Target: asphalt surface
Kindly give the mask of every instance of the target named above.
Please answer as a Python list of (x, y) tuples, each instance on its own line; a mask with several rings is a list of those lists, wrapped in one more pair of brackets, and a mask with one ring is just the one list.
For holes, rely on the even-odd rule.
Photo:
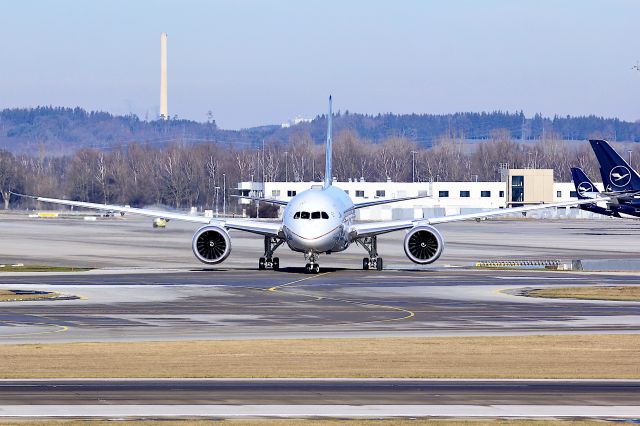
[(555, 405), (634, 406), (640, 405), (640, 381), (528, 381), (524, 380), (508, 381), (474, 380), (342, 380), (338, 379), (316, 380), (230, 380), (219, 379), (114, 380), (88, 380), (0, 381), (0, 405), (105, 405), (115, 404), (164, 405), (208, 405), (212, 404), (263, 405), (281, 404), (294, 405), (335, 405), (347, 403), (354, 405), (526, 405)]
[(80, 273), (57, 276), (4, 276), (0, 278), (0, 288), (49, 290), (80, 297), (75, 300), (0, 303), (0, 343), (47, 342), (281, 338), (314, 337), (435, 336), (582, 333), (640, 333), (640, 303), (529, 298), (516, 295), (518, 289), (574, 285), (640, 285), (640, 277), (632, 274), (602, 274), (514, 271), (483, 271), (448, 268), (422, 270), (365, 271), (334, 269), (318, 275), (305, 275), (300, 268), (291, 268), (281, 272), (222, 268), (187, 272), (142, 274), (116, 274)]

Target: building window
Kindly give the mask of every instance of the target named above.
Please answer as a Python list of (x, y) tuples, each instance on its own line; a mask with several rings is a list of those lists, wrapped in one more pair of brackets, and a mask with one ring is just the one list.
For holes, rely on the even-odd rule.
[(470, 191), (460, 191), (460, 197), (465, 198), (469, 198), (470, 196)]
[(557, 198), (561, 198), (562, 196), (562, 191), (557, 191), (557, 195), (556, 193)]
[(355, 196), (358, 197), (359, 197), (363, 198), (364, 196), (364, 190), (356, 190), (355, 192)]
[(505, 194), (505, 192), (503, 191), (499, 191), (499, 196), (500, 198), (504, 198)]
[(481, 197), (483, 198), (487, 198), (491, 197), (491, 191), (488, 191), (484, 190), (486, 191), (481, 191)]
[(575, 198), (579, 197), (578, 196), (577, 191), (570, 191), (570, 197)]
[(376, 197), (385, 197), (385, 190), (376, 190)]
[(288, 190), (287, 192), (287, 196), (290, 197), (292, 197), (296, 195), (296, 191), (294, 190)]
[(512, 176), (511, 187), (511, 193), (512, 197), (511, 202), (524, 202), (524, 176)]
[(439, 191), (439, 196), (440, 198), (444, 198), (449, 197), (449, 191)]
[(280, 190), (272, 190), (272, 196), (275, 197), (279, 197), (281, 192)]

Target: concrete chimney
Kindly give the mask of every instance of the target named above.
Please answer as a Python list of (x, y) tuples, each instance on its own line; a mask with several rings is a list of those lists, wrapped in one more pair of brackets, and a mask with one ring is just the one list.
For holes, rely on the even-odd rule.
[(165, 120), (169, 119), (168, 111), (167, 92), (167, 34), (163, 32), (160, 36), (160, 63), (161, 67), (160, 78), (160, 118)]

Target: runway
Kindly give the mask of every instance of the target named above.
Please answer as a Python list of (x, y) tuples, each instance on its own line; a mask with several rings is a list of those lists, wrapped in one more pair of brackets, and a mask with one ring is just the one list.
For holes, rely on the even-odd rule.
[(435, 268), (423, 270), (388, 270), (383, 272), (334, 269), (318, 275), (305, 275), (298, 269), (291, 268), (281, 272), (234, 269), (200, 270), (168, 273), (120, 274), (79, 273), (55, 276), (5, 276), (0, 279), (0, 288), (23, 289), (43, 289), (79, 296), (79, 300), (23, 302), (5, 302), (0, 305), (0, 343), (163, 340), (329, 337), (438, 336), (586, 333), (640, 333), (640, 303), (527, 298), (512, 294), (514, 289), (565, 285), (640, 285), (640, 277), (627, 274), (608, 274), (508, 271), (484, 271), (450, 268)]
[(481, 380), (355, 379), (263, 379), (198, 379), (72, 380), (0, 380), (0, 416), (9, 417), (17, 416), (76, 417), (88, 416), (105, 417), (117, 416), (136, 417), (142, 416), (163, 417), (231, 417), (254, 416), (294, 417), (373, 417), (442, 416), (561, 417), (566, 416), (624, 418), (640, 418), (640, 381)]
[(282, 404), (303, 405), (308, 404), (331, 405), (347, 403), (353, 405), (374, 405), (381, 404), (404, 405), (524, 405), (528, 404), (545, 405), (557, 405), (560, 401), (565, 405), (631, 406), (640, 405), (640, 381), (578, 380), (573, 381), (553, 380), (463, 380), (381, 379), (149, 379), (124, 380), (120, 379), (100, 380), (89, 379), (79, 380), (0, 380), (0, 405), (49, 405), (68, 404), (81, 405), (104, 404), (138, 404), (169, 405), (192, 404), (198, 405), (217, 404), (238, 404), (251, 405)]

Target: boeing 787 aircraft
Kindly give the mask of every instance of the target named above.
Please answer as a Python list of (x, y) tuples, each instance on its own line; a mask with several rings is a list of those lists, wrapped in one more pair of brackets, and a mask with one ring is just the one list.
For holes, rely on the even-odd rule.
[(135, 214), (159, 218), (199, 223), (204, 224), (195, 233), (192, 240), (192, 249), (196, 258), (206, 264), (213, 265), (224, 261), (231, 252), (231, 241), (228, 230), (239, 230), (264, 236), (264, 255), (258, 261), (259, 269), (279, 269), (279, 258), (274, 256), (276, 250), (285, 243), (292, 251), (302, 253), (306, 261), (306, 272), (317, 274), (320, 270), (318, 260), (320, 254), (345, 251), (353, 242), (364, 248), (368, 255), (363, 259), (362, 268), (383, 270), (383, 261), (377, 250), (377, 235), (402, 230), (408, 230), (404, 239), (404, 251), (409, 259), (418, 264), (428, 264), (437, 260), (443, 252), (444, 238), (433, 225), (444, 223), (539, 210), (554, 207), (563, 207), (580, 204), (588, 204), (611, 199), (607, 197), (598, 197), (582, 200), (491, 210), (479, 213), (463, 214), (427, 219), (388, 221), (369, 223), (354, 223), (356, 209), (414, 199), (423, 197), (412, 197), (378, 200), (354, 203), (345, 191), (332, 185), (332, 109), (330, 96), (326, 148), (326, 161), (324, 182), (296, 195), (289, 201), (265, 198), (245, 197), (264, 202), (285, 206), (281, 222), (276, 223), (247, 219), (208, 218), (153, 210), (41, 197), (32, 197), (38, 201), (92, 209)]

